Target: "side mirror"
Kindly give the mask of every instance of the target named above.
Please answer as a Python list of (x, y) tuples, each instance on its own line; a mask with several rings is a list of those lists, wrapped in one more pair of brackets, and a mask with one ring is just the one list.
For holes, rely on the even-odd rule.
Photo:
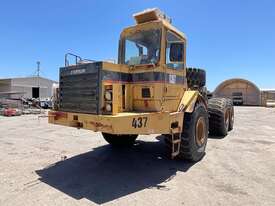
[(184, 61), (184, 55), (183, 57), (184, 48), (184, 44), (182, 43), (171, 43), (170, 46), (170, 52), (169, 56), (170, 62), (180, 62)]

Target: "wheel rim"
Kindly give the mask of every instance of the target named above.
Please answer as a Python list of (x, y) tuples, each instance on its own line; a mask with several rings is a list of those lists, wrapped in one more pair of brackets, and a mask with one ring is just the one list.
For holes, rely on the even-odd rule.
[(231, 112), (231, 123), (233, 126), (234, 120), (234, 112)]
[(229, 119), (230, 121), (229, 115), (230, 117), (230, 112), (228, 109), (225, 114), (225, 126), (228, 131), (229, 125)]
[(196, 127), (196, 142), (198, 146), (200, 146), (204, 144), (206, 137), (205, 133), (206, 127), (205, 121), (203, 117), (200, 117), (197, 122)]

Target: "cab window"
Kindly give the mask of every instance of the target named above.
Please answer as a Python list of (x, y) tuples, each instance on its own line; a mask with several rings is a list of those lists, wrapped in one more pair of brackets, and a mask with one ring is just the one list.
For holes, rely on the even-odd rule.
[(177, 69), (183, 69), (184, 67), (184, 41), (174, 34), (172, 32), (168, 31), (167, 33), (166, 40), (166, 64), (168, 68)]
[(157, 64), (160, 58), (161, 33), (161, 29), (152, 29), (148, 30), (145, 30), (137, 31), (125, 37), (125, 49), (124, 64), (131, 65), (152, 64)]

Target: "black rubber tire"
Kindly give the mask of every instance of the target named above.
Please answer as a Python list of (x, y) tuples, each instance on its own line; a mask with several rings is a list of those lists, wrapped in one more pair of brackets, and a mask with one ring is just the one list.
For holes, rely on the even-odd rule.
[(110, 144), (113, 146), (132, 146), (135, 142), (136, 138), (137, 140), (138, 135), (116, 135), (107, 133), (103, 133), (102, 131), (102, 135), (105, 140)]
[[(226, 136), (228, 132), (230, 129), (230, 123), (232, 111), (234, 111), (233, 108), (232, 100), (225, 98), (213, 98), (208, 100), (208, 104), (209, 122), (209, 133), (210, 135), (219, 136)], [(233, 128), (233, 122), (231, 122), (232, 124), (232, 130)]]
[[(198, 104), (195, 108), (193, 112), (194, 113), (185, 113), (184, 118), (184, 130), (181, 136), (180, 154), (177, 156), (179, 159), (183, 159), (192, 162), (197, 162), (201, 160), (205, 154), (205, 152), (208, 136), (208, 114), (206, 109), (204, 105), (202, 104)], [(205, 129), (205, 141), (200, 145), (197, 144), (196, 139), (196, 124), (200, 117), (203, 117), (205, 124), (206, 128)], [(167, 145), (171, 153), (172, 144), (171, 141), (171, 136), (166, 134), (165, 138), (165, 142)]]
[(206, 82), (206, 74), (205, 70), (196, 68), (186, 68), (186, 73), (187, 83), (189, 88), (200, 88), (205, 86)]

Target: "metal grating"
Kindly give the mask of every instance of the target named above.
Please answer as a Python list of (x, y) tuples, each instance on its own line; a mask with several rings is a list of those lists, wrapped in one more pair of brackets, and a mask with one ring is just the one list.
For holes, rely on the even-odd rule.
[(100, 85), (100, 81), (101, 77), (100, 76), (101, 64), (98, 62), (94, 63), (90, 63), (71, 66), (60, 68), (60, 111), (96, 114), (100, 113), (99, 112), (99, 107), (100, 103), (99, 99)]

